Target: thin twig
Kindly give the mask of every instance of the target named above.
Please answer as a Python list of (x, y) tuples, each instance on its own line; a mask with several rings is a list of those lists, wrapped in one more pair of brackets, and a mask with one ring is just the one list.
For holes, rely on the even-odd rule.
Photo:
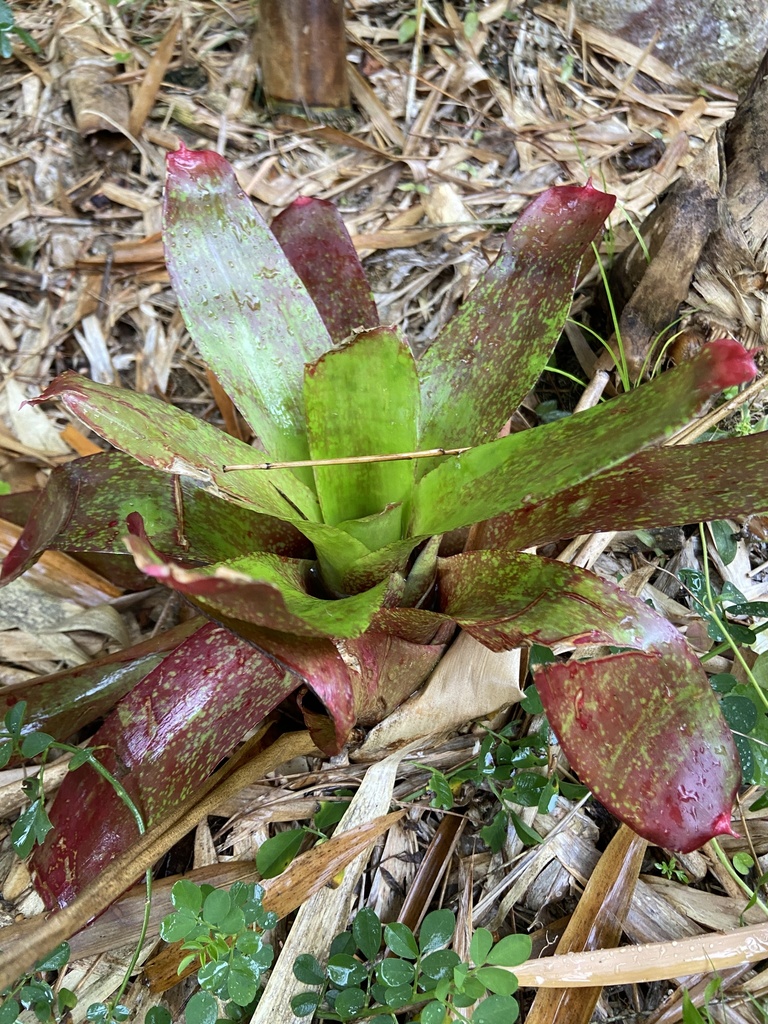
[(338, 465), (366, 464), (371, 463), (401, 461), (434, 457), (460, 455), (470, 450), (470, 446), (452, 449), (439, 448), (421, 451), (378, 455), (371, 455), (309, 460), (224, 465), (221, 469), (225, 472), (251, 470), (263, 470), (286, 469)]

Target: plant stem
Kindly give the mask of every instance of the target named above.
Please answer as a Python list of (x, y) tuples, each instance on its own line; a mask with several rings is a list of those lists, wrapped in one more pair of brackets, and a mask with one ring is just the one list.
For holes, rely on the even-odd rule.
[(717, 857), (729, 875), (750, 900), (754, 900), (755, 904), (768, 916), (768, 907), (764, 902), (747, 884), (734, 868), (718, 840), (713, 838), (710, 843)]

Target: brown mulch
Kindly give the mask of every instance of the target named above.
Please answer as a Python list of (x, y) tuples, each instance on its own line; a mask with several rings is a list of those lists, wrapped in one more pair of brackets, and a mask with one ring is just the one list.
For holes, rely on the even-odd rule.
[[(252, 0), (122, 3), (29, 1), (12, 5), (18, 22), (41, 47), (38, 55), (16, 39), (14, 58), (0, 62), (0, 476), (13, 492), (40, 486), (50, 468), (100, 445), (55, 409), (19, 407), (62, 370), (74, 368), (96, 379), (153, 394), (215, 421), (221, 414), (170, 292), (159, 236), (165, 153), (183, 141), (189, 148), (214, 148), (233, 162), (242, 185), (268, 220), (301, 194), (337, 202), (373, 285), (382, 319), (400, 324), (416, 347), (426, 346), (472, 288), (500, 244), (500, 233), (532, 197), (551, 185), (592, 180), (618, 198), (609, 245), (620, 252), (652, 209), (735, 111), (735, 95), (689, 83), (648, 54), (569, 17), (565, 7), (500, 0), (470, 3), (354, 0), (348, 3), (348, 40), (355, 123), (341, 128), (270, 117), (258, 103), (258, 11)], [(493, 857), (476, 838), (497, 807), (488, 792), (464, 792), (457, 808), (466, 822), (449, 843), (443, 817), (419, 803), (381, 840), (364, 872), (363, 891), (384, 918), (395, 919), (409, 890), (423, 883), (426, 851), (442, 850), (443, 876), (435, 898), (458, 910), (462, 926), (531, 929), (537, 950), (553, 944), (573, 910), (616, 825), (561, 800), (550, 815), (520, 814), (546, 837), (543, 845), (525, 849), (512, 832), (502, 852)], [(146, 636), (169, 611), (164, 595), (151, 595), (139, 603), (102, 590), (100, 616), (76, 631), (56, 628), (76, 595), (64, 585), (56, 607), (25, 591), (25, 623), (14, 622), (0, 603), (1, 685), (72, 666)], [(250, 787), (196, 827), (193, 850), (182, 851), (166, 873), (248, 859), (276, 826), (311, 818), (320, 790), (358, 787), (367, 769), (344, 760), (327, 768), (304, 758), (267, 784)], [(659, 878), (657, 853), (646, 855), (624, 929), (628, 942), (647, 943), (738, 927), (745, 900), (708, 849), (677, 861), (699, 888)], [(9, 825), (21, 805), (18, 771), (0, 771), (2, 924), (12, 924), (42, 910), (26, 869), (10, 852)], [(605, 989), (594, 1020), (679, 1021), (681, 985), (663, 982)], [(64, 984), (77, 990), (83, 1006), (116, 990), (126, 959), (117, 933), (76, 960)], [(736, 1022), (765, 1020), (751, 1003), (768, 989), (764, 975), (745, 968), (725, 973), (716, 1019)], [(580, 563), (625, 576), (654, 559), (629, 538), (615, 538), (573, 551)], [(447, 770), (472, 756), (477, 738), (469, 731), (418, 756), (419, 763)], [(427, 775), (411, 761), (402, 761), (391, 792), (397, 802), (423, 787)], [(752, 598), (763, 591), (745, 541), (731, 579)], [(665, 594), (662, 577), (649, 577), (672, 619), (696, 631), (690, 611)], [(675, 531), (667, 538), (676, 568), (701, 558), (694, 544)], [(768, 853), (768, 834), (761, 819), (732, 850)], [(161, 998), (149, 998), (141, 975), (127, 994), (126, 1004), (143, 1012)], [(588, 375), (600, 352), (584, 363), (584, 335), (577, 332), (567, 356)], [(527, 402), (533, 410), (541, 397), (572, 401), (554, 381)], [(165, 996), (175, 1015), (191, 989), (182, 986)], [(163, 51), (169, 56), (167, 70), (151, 84)]]

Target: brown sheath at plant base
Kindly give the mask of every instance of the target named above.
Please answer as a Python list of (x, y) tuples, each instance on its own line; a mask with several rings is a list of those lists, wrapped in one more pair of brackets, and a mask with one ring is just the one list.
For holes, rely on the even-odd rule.
[(292, 115), (329, 123), (346, 120), (351, 114), (346, 65), (346, 49), (343, 0), (262, 0), (260, 7), (260, 53), (263, 88), (267, 107), (273, 112)]

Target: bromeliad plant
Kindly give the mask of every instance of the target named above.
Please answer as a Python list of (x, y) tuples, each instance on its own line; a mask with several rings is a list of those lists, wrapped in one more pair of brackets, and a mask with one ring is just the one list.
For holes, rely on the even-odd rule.
[[(182, 148), (169, 156), (164, 231), (168, 268), (185, 322), (203, 357), (257, 438), (257, 449), (162, 401), (65, 372), (36, 401), (55, 399), (119, 451), (77, 460), (54, 470), (3, 570), (6, 581), (20, 575), (48, 547), (86, 555), (127, 581), (125, 545), (141, 573), (183, 595), (204, 614), (164, 656), (142, 647), (140, 663), (129, 655), (26, 689), (31, 726), (56, 734), (82, 724), (84, 713), (61, 697), (85, 689), (91, 719), (116, 705), (92, 740), (150, 824), (197, 785), (248, 732), (294, 690), (316, 743), (330, 754), (343, 748), (354, 726), (376, 723), (426, 679), (458, 626), (495, 651), (526, 644), (605, 644), (617, 649), (603, 657), (542, 665), (535, 679), (549, 719), (581, 780), (615, 813), (653, 843), (684, 851), (730, 829), (730, 809), (739, 779), (737, 752), (702, 668), (677, 631), (644, 603), (583, 569), (519, 550), (591, 530), (641, 528), (749, 511), (768, 503), (763, 471), (766, 435), (702, 445), (690, 450), (655, 447), (722, 389), (751, 379), (756, 369), (746, 350), (730, 339), (711, 343), (693, 361), (608, 404), (526, 432), (499, 437), (500, 429), (544, 368), (567, 314), (581, 256), (614, 204), (591, 186), (551, 188), (528, 207), (506, 237), (501, 254), (456, 316), (418, 361), (395, 326), (381, 326), (366, 278), (338, 213), (326, 202), (300, 198), (267, 229), (223, 158)], [(39, 884), (50, 905), (66, 903), (133, 835), (132, 821), (109, 787), (81, 772), (68, 776), (52, 808), (54, 829), (33, 861)], [(439, 557), (441, 535), (473, 526), (463, 553)]]

